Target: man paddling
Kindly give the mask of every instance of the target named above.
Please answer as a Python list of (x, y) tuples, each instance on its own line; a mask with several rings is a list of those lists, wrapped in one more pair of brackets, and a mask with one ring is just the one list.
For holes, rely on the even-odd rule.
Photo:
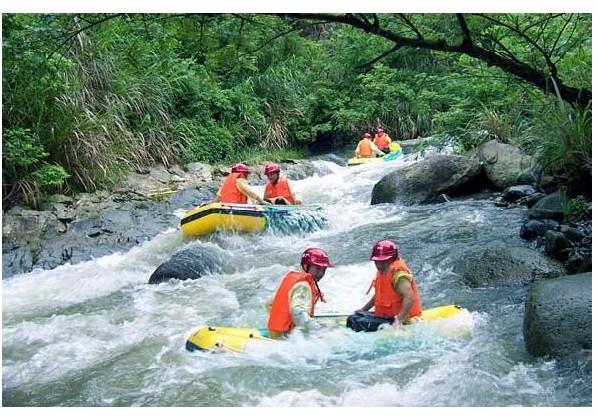
[(285, 275), (280, 284), (270, 305), (268, 324), (268, 330), (271, 338), (283, 338), (298, 326), (306, 331), (319, 328), (319, 324), (314, 320), (314, 311), (316, 303), (320, 300), (325, 303), (324, 298), (318, 284), (325, 274), (327, 268), (332, 266), (326, 252), (318, 248), (307, 248), (301, 256), (301, 271), (291, 271)]
[[(398, 326), (420, 320), (422, 311), (420, 298), (416, 283), (411, 271), (405, 262), (400, 258), (397, 245), (389, 240), (380, 240), (374, 245), (370, 259), (375, 263), (377, 271), (376, 276), (369, 288), (367, 294), (373, 287), (376, 293), (366, 304), (347, 319), (347, 327), (357, 331), (377, 331), (380, 325), (386, 323)], [(369, 311), (373, 306), (375, 309), (373, 314)]]

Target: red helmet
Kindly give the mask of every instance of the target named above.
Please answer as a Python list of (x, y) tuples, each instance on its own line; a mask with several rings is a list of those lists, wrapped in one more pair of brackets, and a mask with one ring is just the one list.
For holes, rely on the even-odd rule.
[(237, 163), (232, 166), (231, 173), (242, 173), (249, 174), (249, 169), (245, 164), (241, 163)]
[(383, 261), (393, 259), (397, 259), (399, 256), (398, 249), (397, 245), (393, 242), (389, 240), (379, 240), (373, 247), (371, 256), (369, 260), (379, 261)]
[(280, 172), (280, 167), (278, 164), (272, 163), (268, 163), (270, 164), (266, 164), (264, 171), (265, 174), (268, 175), (272, 173), (279, 172)]
[(301, 257), (301, 264), (314, 265), (322, 267), (332, 267), (332, 265), (327, 254), (324, 250), (317, 248), (307, 248), (303, 253)]
[(365, 132), (363, 136), (366, 138), (371, 138), (371, 134), (369, 132)]

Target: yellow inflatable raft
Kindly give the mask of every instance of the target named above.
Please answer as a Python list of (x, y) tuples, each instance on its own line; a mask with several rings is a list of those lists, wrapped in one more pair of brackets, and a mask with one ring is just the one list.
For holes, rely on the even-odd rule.
[(348, 166), (352, 166), (359, 165), (367, 163), (374, 163), (385, 162), (394, 160), (402, 154), (401, 148), (399, 144), (393, 141), (390, 146), (390, 153), (382, 157), (368, 158), (361, 158), (355, 157), (348, 160), (347, 163)]
[[(217, 231), (256, 232), (262, 231), (269, 226), (283, 224), (285, 219), (294, 221), (299, 230), (303, 221), (305, 227), (315, 226), (320, 227), (325, 220), (321, 211), (323, 206), (319, 205), (261, 205), (239, 204), (209, 203), (198, 207), (185, 213), (180, 223), (182, 233), (186, 236), (198, 236), (207, 235)], [(314, 212), (320, 212), (318, 216), (314, 216)]]
[[(186, 342), (186, 347), (187, 351), (204, 350), (219, 352), (241, 352), (245, 351), (248, 344), (265, 344), (276, 340), (270, 339), (267, 328), (249, 328), (215, 327), (208, 326), (200, 328), (193, 332)], [(469, 321), (471, 315), (468, 310), (456, 305), (447, 305), (425, 310), (422, 313), (423, 320), (427, 322), (435, 321), (457, 317), (457, 315), (461, 315)], [(345, 326), (347, 316), (335, 315), (324, 315), (320, 316), (316, 315), (321, 321), (326, 319), (334, 321), (338, 326)]]

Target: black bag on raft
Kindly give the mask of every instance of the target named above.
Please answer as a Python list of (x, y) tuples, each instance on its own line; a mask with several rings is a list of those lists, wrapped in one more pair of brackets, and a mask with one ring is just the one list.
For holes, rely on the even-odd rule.
[(358, 312), (349, 316), (346, 321), (346, 326), (354, 331), (359, 332), (363, 331), (366, 332), (373, 332), (377, 331), (380, 325), (385, 324), (391, 324), (394, 322), (394, 318), (389, 318), (379, 317), (375, 316), (373, 312)]

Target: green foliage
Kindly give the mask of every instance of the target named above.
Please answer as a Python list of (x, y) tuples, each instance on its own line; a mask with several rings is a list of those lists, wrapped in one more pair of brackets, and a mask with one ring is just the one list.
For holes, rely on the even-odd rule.
[(579, 196), (572, 199), (567, 199), (563, 207), (565, 222), (578, 222), (587, 220), (591, 218), (591, 201), (586, 200), (583, 196)]
[(188, 119), (179, 119), (176, 126), (178, 135), (185, 141), (186, 147), (182, 157), (184, 162), (205, 161), (211, 163), (215, 163), (220, 162), (232, 153), (233, 149), (233, 136), (226, 128), (216, 125), (202, 125)]
[(564, 176), (571, 189), (577, 192), (591, 193), (592, 138), (591, 108), (582, 109), (578, 107), (570, 108), (560, 101), (546, 106), (542, 112), (542, 116), (536, 119), (535, 131), (537, 139), (536, 148), (541, 159), (547, 167), (550, 173)]
[(63, 167), (57, 164), (45, 164), (31, 174), (32, 177), (40, 188), (44, 191), (50, 191), (61, 188), (70, 175), (65, 171)]
[[(355, 142), (364, 131), (383, 125), (394, 140), (431, 136), (435, 145), (451, 140), (459, 150), (468, 150), (489, 139), (520, 144), (530, 153), (537, 153), (552, 172), (576, 179), (591, 174), (591, 109), (570, 109), (548, 100), (546, 96), (497, 68), (483, 65), (469, 56), (405, 47), (385, 55), (395, 44), (373, 34), (342, 25), (314, 24), (299, 25), (291, 20), (265, 15), (147, 15), (3, 14), (3, 160), (4, 194), (16, 188), (28, 196), (55, 187), (91, 190), (113, 183), (127, 170), (150, 164), (198, 161), (215, 162), (247, 161), (253, 158), (274, 160), (328, 143), (337, 146)], [(467, 15), (467, 24), (483, 47), (493, 46), (504, 56), (532, 63), (544, 62), (538, 47), (549, 49), (562, 79), (575, 86), (591, 88), (591, 15), (556, 15), (539, 25), (545, 14), (499, 14), (485, 16)], [(380, 26), (417, 38), (414, 27), (427, 39), (444, 39), (456, 45), (462, 41), (462, 32), (454, 17), (441, 14), (379, 14)], [(527, 28), (536, 46), (508, 28)]]
[(2, 140), (3, 149), (2, 154), (3, 176), (5, 182), (13, 182), (25, 176), (37, 165), (50, 154), (45, 150), (37, 135), (33, 133), (29, 129), (17, 128), (10, 128), (3, 131)]

